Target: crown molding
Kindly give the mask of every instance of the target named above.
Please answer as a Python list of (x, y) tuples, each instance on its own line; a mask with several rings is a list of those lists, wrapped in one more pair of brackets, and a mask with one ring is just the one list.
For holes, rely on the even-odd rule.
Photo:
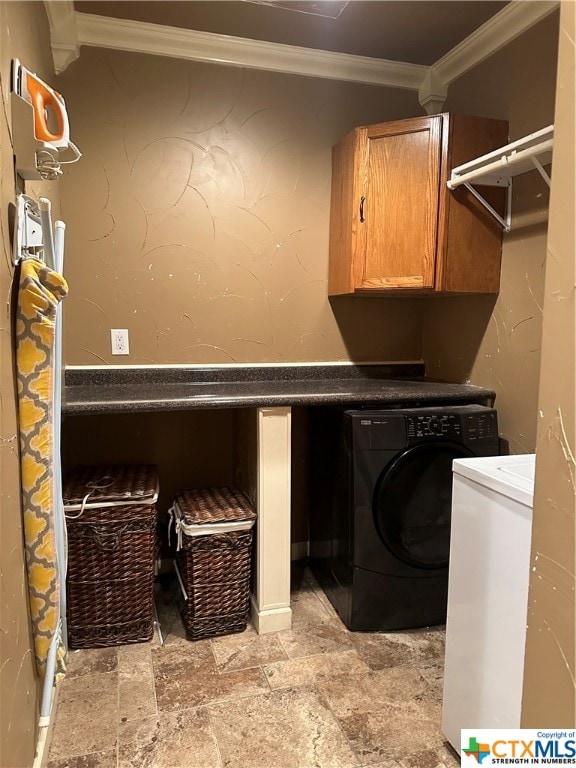
[(431, 66), (436, 78), (447, 86), (454, 81), (492, 55), (561, 6), (559, 0), (514, 0)]
[(447, 97), (447, 86), (437, 75), (432, 67), (430, 67), (418, 93), (419, 102), (428, 115), (437, 114), (441, 112)]
[(428, 70), (427, 66), (332, 52), (184, 29), (142, 22), (104, 17), (91, 14), (77, 13), (77, 24), (80, 43), (86, 45), (243, 67), (330, 79), (359, 82), (367, 84), (419, 90)]
[(50, 24), (52, 47), (56, 72), (61, 72), (79, 56), (80, 45), (84, 45), (300, 75), (406, 89), (417, 91), (420, 103), (428, 115), (441, 111), (446, 98), (448, 85), (486, 59), (558, 8), (560, 0), (514, 0), (444, 56), (430, 66), (338, 53), (147, 23), (75, 12), (72, 0), (44, 0)]
[(75, 14), (74, 3), (70, 0), (44, 0), (44, 2), (51, 30), (67, 27), (71, 24), (75, 26)]
[(65, 70), (69, 64), (78, 58), (80, 54), (80, 44), (78, 38), (77, 17), (72, 0), (44, 0), (45, 7), (49, 23), (51, 43), (55, 72), (59, 74)]

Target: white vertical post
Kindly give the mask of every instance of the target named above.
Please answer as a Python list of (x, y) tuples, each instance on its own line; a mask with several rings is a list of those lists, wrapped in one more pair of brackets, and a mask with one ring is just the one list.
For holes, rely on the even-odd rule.
[[(54, 458), (53, 462), (54, 474), (54, 519), (56, 543), (58, 556), (58, 567), (60, 586), (60, 613), (62, 624), (62, 640), (67, 648), (67, 636), (66, 575), (67, 571), (66, 532), (65, 528), (66, 524), (63, 503), (61, 447), (62, 377), (63, 379), (62, 362), (63, 310), (61, 301), (56, 308), (53, 380), (53, 402)], [(54, 265), (55, 271), (62, 275), (64, 274), (64, 253), (66, 224), (58, 219), (54, 225)]]
[(43, 247), (43, 255), (45, 264), (51, 269), (55, 269), (54, 243), (54, 239), (51, 215), (51, 201), (47, 198), (39, 198), (38, 205), (42, 229)]
[(287, 407), (258, 409), (257, 509), (258, 513), (256, 541), (256, 588), (252, 600), (252, 621), (259, 634), (291, 628), (290, 584), (291, 448), (291, 409)]

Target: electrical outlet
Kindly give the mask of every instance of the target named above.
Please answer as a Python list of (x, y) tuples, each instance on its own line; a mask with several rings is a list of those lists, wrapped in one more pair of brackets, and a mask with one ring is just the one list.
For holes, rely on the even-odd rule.
[(111, 329), (111, 349), (113, 355), (129, 355), (129, 338), (128, 329)]

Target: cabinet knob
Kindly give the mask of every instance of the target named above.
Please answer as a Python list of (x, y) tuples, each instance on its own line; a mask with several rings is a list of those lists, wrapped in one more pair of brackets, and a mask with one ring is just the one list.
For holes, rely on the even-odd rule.
[(365, 196), (361, 196), (360, 203), (359, 214), (361, 223), (364, 222), (364, 204), (366, 199)]

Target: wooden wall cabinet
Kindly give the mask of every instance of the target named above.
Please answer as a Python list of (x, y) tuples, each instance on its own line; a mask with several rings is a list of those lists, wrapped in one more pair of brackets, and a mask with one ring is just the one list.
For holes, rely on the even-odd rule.
[[(408, 293), (415, 294), (498, 293), (503, 228), (464, 186), (452, 192), (446, 186), (451, 169), (506, 144), (508, 140), (508, 123), (500, 120), (442, 114), (356, 128), (333, 148), (330, 238), (329, 295)], [(506, 189), (485, 187), (481, 192), (498, 212), (504, 213)]]

